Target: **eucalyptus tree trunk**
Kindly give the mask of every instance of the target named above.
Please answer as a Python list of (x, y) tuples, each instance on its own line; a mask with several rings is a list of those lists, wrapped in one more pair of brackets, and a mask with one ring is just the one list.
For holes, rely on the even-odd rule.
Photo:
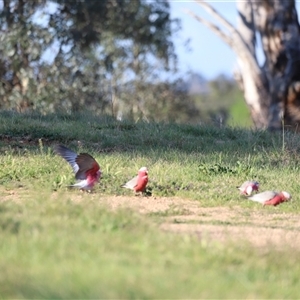
[(259, 67), (256, 52), (256, 46), (257, 42), (256, 39), (254, 17), (251, 2), (245, 2), (237, 1), (238, 15), (237, 29), (243, 42), (241, 47), (236, 51), (238, 64), (240, 69), (238, 74), (235, 75), (240, 78), (240, 85), (244, 92), (244, 97), (250, 111), (254, 125), (258, 128), (264, 128), (268, 126), (268, 117), (269, 113), (268, 110), (271, 100), (268, 90), (268, 83), (265, 72)]
[(271, 101), (269, 106), (268, 125), (269, 129), (276, 129), (281, 128), (282, 120), (286, 126), (297, 126), (300, 121), (300, 49), (300, 35), (298, 19), (294, 0), (280, 0), (282, 1), (275, 0), (271, 1), (265, 0), (263, 1), (252, 1), (253, 11), (256, 27), (261, 36), (262, 46), (265, 56), (265, 63), (262, 68), (267, 78), (267, 86)]
[[(294, 0), (257, 0), (237, 1), (238, 21), (236, 28), (223, 17), (207, 3), (201, 0), (194, 0), (203, 7), (218, 21), (222, 24), (224, 28), (220, 28), (213, 23), (201, 18), (193, 13), (189, 12), (196, 19), (210, 28), (231, 47), (236, 54), (239, 66), (238, 80), (243, 90), (245, 99), (250, 111), (254, 125), (258, 128), (267, 128), (271, 130), (281, 129), (283, 125), (297, 129), (300, 122), (300, 33), (298, 19)], [(259, 65), (257, 58), (257, 37), (261, 39), (262, 48), (265, 58), (264, 65)]]

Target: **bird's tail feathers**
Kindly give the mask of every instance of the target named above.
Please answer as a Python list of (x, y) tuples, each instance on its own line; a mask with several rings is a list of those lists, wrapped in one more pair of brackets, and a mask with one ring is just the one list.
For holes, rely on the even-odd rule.
[(132, 189), (133, 189), (133, 187), (126, 184), (120, 186), (123, 188)]

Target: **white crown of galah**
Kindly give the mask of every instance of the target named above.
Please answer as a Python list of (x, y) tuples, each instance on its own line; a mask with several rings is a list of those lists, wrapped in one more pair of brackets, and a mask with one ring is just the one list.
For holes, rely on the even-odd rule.
[(291, 196), (288, 192), (284, 191), (282, 191), (282, 193), (285, 198), (286, 199), (290, 199), (291, 197)]

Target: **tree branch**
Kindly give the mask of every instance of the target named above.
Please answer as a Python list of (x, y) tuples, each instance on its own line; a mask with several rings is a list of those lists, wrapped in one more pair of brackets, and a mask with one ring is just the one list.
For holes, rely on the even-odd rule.
[(203, 0), (194, 0), (197, 4), (201, 6), (217, 20), (222, 24), (230, 31), (233, 33), (238, 33), (234, 26), (229, 22), (222, 16), (219, 13), (219, 12), (214, 9), (211, 5), (207, 3)]
[(198, 21), (205, 25), (205, 26), (209, 28), (217, 35), (227, 44), (231, 47), (233, 47), (233, 42), (232, 38), (231, 38), (223, 32), (222, 31), (219, 27), (208, 21), (196, 15), (191, 11), (189, 10), (185, 10), (186, 13), (190, 15)]
[(254, 19), (253, 10), (253, 6), (251, 1), (246, 2), (242, 1), (236, 1), (238, 16), (237, 28), (238, 32), (242, 35), (243, 39), (247, 45), (253, 56), (256, 57), (256, 37), (255, 32), (256, 32)]
[[(212, 6), (203, 0), (193, 0), (201, 6), (217, 20), (225, 26), (230, 32), (230, 36), (231, 44), (227, 43), (241, 60), (246, 60), (252, 65), (252, 69), (257, 75), (261, 74), (262, 70), (259, 66), (256, 58), (239, 32), (235, 27), (216, 11)], [(199, 17), (196, 19), (207, 27), (211, 28), (211, 23)], [(213, 25), (213, 26), (218, 28), (217, 26)], [(215, 33), (217, 32), (212, 29)], [(223, 32), (221, 33), (226, 36)]]

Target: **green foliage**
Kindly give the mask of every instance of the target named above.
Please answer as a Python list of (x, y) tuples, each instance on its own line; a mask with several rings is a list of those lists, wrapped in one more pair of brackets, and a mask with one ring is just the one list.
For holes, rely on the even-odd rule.
[(239, 161), (237, 161), (237, 165), (234, 167), (227, 166), (220, 163), (213, 164), (200, 164), (199, 167), (200, 172), (206, 175), (211, 175), (213, 176), (225, 174), (234, 175), (232, 174), (239, 175), (244, 175), (253, 176), (252, 168), (251, 165), (245, 165)]
[[(207, 88), (201, 93), (194, 93), (190, 96), (192, 101), (193, 101), (200, 112), (200, 121), (203, 123), (213, 124), (219, 126), (229, 125), (237, 127), (251, 127), (251, 120), (248, 109), (245, 104), (242, 94), (234, 80), (223, 75), (219, 75), (214, 79), (207, 82)], [(193, 74), (195, 77), (197, 74)]]
[(250, 128), (252, 126), (252, 122), (249, 110), (244, 100), (241, 91), (240, 94), (236, 99), (236, 100), (229, 108), (229, 116), (228, 120), (227, 125), (231, 126), (236, 127)]
[[(149, 51), (154, 55), (164, 59), (166, 62), (173, 54), (173, 45), (170, 38), (172, 33), (172, 29), (173, 22), (170, 18), (170, 7), (168, 2), (150, 2), (142, 0), (137, 0), (133, 2), (124, 0), (113, 3), (107, 0), (99, 1), (95, 0), (81, 1), (73, 1), (57, 0), (56, 2), (60, 5), (57, 12), (51, 16), (50, 26), (58, 33), (58, 39), (65, 43), (66, 36), (74, 42), (73, 47), (77, 44), (84, 50), (92, 44), (101, 44), (105, 45), (105, 40), (103, 44), (101, 39), (106, 39), (105, 33), (112, 34), (114, 39), (132, 41), (136, 44), (141, 46), (144, 50)], [(106, 59), (106, 62), (114, 63), (116, 53), (108, 51)]]
[(208, 82), (209, 94), (189, 95), (188, 83), (178, 79), (160, 79), (173, 77), (176, 66), (176, 57), (171, 37), (179, 28), (178, 20), (171, 19), (169, 2), (138, 0), (133, 2), (124, 0), (114, 3), (106, 0), (70, 1), (33, 1), (7, 0), (3, 6), (0, 16), (0, 25), (2, 32), (0, 39), (0, 74), (1, 78), (0, 93), (0, 109), (14, 109), (22, 112), (33, 110), (45, 114), (58, 112), (71, 113), (89, 110), (100, 115), (108, 114), (120, 120), (129, 119), (161, 122), (194, 123), (211, 123), (223, 126), (229, 117), (228, 110), (236, 100), (237, 89), (232, 80), (222, 76)]
[[(121, 102), (127, 92), (126, 86), (130, 86), (131, 92), (130, 96), (139, 94), (138, 99), (131, 98), (129, 105), (133, 106), (139, 103), (139, 98), (144, 99), (148, 93), (138, 91), (136, 82), (151, 81), (157, 74), (171, 68), (175, 59), (174, 49), (171, 36), (179, 28), (175, 26), (176, 20), (171, 20), (169, 10), (169, 2), (153, 2), (138, 0), (132, 3), (124, 0), (118, 1), (113, 5), (111, 1), (97, 1), (93, 0), (83, 1), (31, 1), (9, 0), (4, 3), (0, 16), (0, 24), (2, 31), (0, 47), (0, 72), (1, 80), (0, 93), (1, 97), (0, 108), (12, 108), (24, 111), (32, 109), (45, 113), (58, 111), (75, 112), (88, 108), (99, 113), (110, 113), (116, 116), (117, 112), (114, 107), (114, 102), (118, 99), (117, 103)], [(157, 69), (156, 73), (152, 75), (149, 69)], [(152, 66), (159, 61), (160, 68)], [(124, 105), (128, 104), (125, 100)]]

